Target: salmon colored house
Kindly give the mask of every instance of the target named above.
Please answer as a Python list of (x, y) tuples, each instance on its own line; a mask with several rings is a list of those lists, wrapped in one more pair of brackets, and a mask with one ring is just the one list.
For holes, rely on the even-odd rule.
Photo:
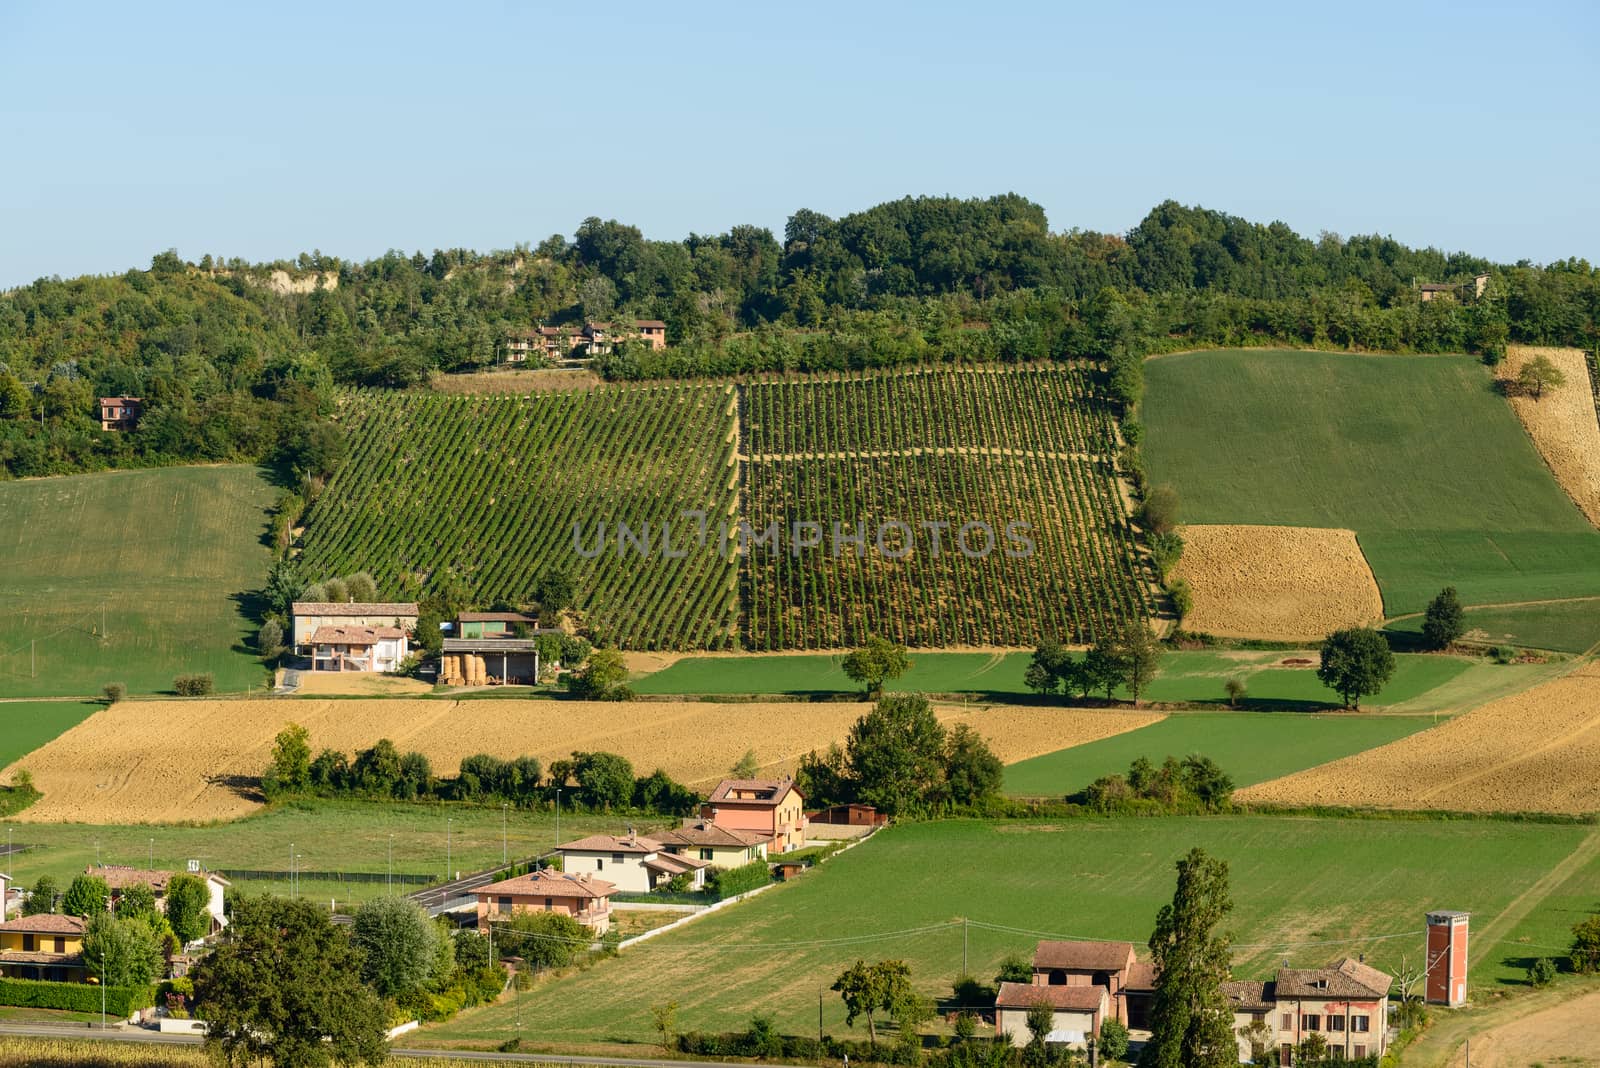
[(804, 845), (807, 826), (803, 798), (791, 779), (778, 780), (722, 780), (702, 808), (702, 816), (717, 826), (730, 830), (754, 832), (771, 836), (770, 852), (781, 853), (800, 848)]
[(617, 890), (613, 883), (594, 878), (588, 873), (577, 874), (544, 870), (489, 884), (474, 891), (477, 902), (478, 929), (485, 930), (492, 921), (509, 919), (518, 912), (545, 911), (566, 915), (593, 929), (596, 935), (603, 935), (609, 928), (611, 906), (610, 897)]

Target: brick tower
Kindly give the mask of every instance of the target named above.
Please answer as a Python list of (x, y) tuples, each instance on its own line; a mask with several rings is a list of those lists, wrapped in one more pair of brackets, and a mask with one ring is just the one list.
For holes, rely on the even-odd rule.
[(1457, 1008), (1467, 1001), (1468, 941), (1468, 913), (1457, 911), (1434, 911), (1426, 914), (1426, 964), (1425, 999), (1427, 1003)]

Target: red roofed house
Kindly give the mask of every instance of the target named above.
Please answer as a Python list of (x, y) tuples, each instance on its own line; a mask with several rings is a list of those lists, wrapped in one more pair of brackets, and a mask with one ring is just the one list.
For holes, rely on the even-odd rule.
[(558, 846), (565, 872), (572, 874), (590, 873), (601, 874), (619, 890), (626, 892), (646, 893), (680, 875), (688, 876), (690, 890), (703, 889), (707, 860), (667, 852), (662, 843), (654, 839), (637, 835), (631, 831), (627, 836), (594, 835)]
[[(103, 879), (112, 893), (113, 907), (124, 888), (137, 884), (149, 886), (153, 893), (157, 909), (164, 913), (166, 908), (166, 892), (171, 879), (179, 873), (165, 870), (149, 870), (117, 865), (88, 866), (85, 874)], [(211, 917), (210, 934), (219, 932), (228, 924), (225, 909), (225, 890), (231, 884), (217, 873), (196, 870), (188, 873), (205, 884), (208, 892), (207, 910)]]
[(134, 429), (142, 411), (142, 401), (139, 397), (103, 397), (99, 399), (100, 419), (103, 431), (124, 431)]
[(326, 671), (386, 672), (395, 670), (405, 658), (407, 645), (405, 632), (396, 627), (341, 627), (327, 626), (319, 628), (311, 636), (313, 670)]
[(478, 928), (485, 931), (491, 921), (510, 919), (516, 912), (547, 911), (570, 916), (602, 935), (610, 928), (610, 897), (617, 887), (608, 881), (597, 879), (588, 873), (577, 874), (543, 870), (486, 885), (473, 891), (477, 901)]
[(79, 982), (87, 981), (88, 973), (82, 957), (82, 943), (85, 921), (79, 917), (49, 913), (14, 919), (0, 924), (0, 975), (10, 978)]
[(702, 808), (702, 816), (719, 827), (737, 831), (749, 831), (772, 836), (770, 852), (783, 853), (804, 846), (807, 824), (803, 806), (805, 801), (791, 779), (778, 780), (722, 780)]
[(304, 655), (318, 630), (325, 627), (366, 628), (394, 628), (410, 633), (416, 629), (420, 607), (414, 602), (351, 602), (294, 602), (291, 607), (292, 623), (291, 644), (297, 652)]
[(1112, 1017), (1125, 1024), (1129, 1023), (1125, 990), (1130, 971), (1136, 966), (1132, 943), (1124, 942), (1047, 941), (1037, 943), (1033, 964), (1033, 986), (1098, 987), (1105, 989)]
[(1320, 969), (1280, 969), (1264, 998), (1274, 1005), (1275, 1038), (1283, 1058), (1285, 1049), (1292, 1049), (1312, 1033), (1323, 1035), (1331, 1050), (1346, 1059), (1382, 1055), (1386, 1052), (1385, 1037), (1389, 993), (1393, 977), (1358, 960), (1345, 958)]
[(729, 829), (702, 819), (671, 830), (656, 832), (653, 836), (669, 854), (692, 856), (709, 863), (711, 867), (731, 868), (766, 859), (771, 836), (760, 832)]
[(1109, 999), (1105, 987), (1097, 985), (1048, 985), (1005, 982), (1001, 984), (996, 1001), (996, 1035), (1007, 1037), (1013, 1046), (1025, 1047), (1032, 1037), (1026, 1023), (1029, 1010), (1043, 1001), (1054, 1009), (1052, 1027), (1046, 1038), (1047, 1042), (1085, 1050), (1089, 1036), (1098, 1037), (1101, 1024), (1107, 1017)]

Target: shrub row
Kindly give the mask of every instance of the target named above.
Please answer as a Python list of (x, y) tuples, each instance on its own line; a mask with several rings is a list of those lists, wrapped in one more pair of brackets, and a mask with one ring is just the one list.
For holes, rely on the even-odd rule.
[(919, 1063), (920, 1049), (887, 1042), (874, 1046), (867, 1042), (842, 1040), (829, 1036), (820, 1041), (814, 1037), (777, 1034), (758, 1027), (743, 1032), (713, 1033), (688, 1032), (677, 1036), (677, 1049), (685, 1054), (702, 1057), (758, 1057), (806, 1062), (839, 1061), (847, 1054), (853, 1062), (910, 1065)]
[[(89, 984), (0, 978), (0, 1005), (84, 1012), (99, 1012), (102, 1006), (100, 987)], [(152, 987), (111, 987), (104, 990), (107, 1015), (124, 1018), (141, 1009), (154, 1005), (154, 992)]]
[(771, 870), (765, 861), (753, 861), (740, 867), (714, 871), (708, 880), (708, 886), (717, 898), (729, 898), (764, 886), (771, 882)]

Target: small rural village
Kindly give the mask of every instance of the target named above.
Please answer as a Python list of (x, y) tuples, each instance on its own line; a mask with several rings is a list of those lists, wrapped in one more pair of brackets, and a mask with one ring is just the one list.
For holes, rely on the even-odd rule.
[(1548, 0), (1524, 9), (954, 6), (591, 8), (514, 5), (90, 10), (23, 2), (5, 22), (0, 80), (19, 165), (0, 174), (0, 1068), (499, 1066), (934, 1068), (1579, 1068), (1600, 1065), (1600, 229), (1591, 212), (1594, 9)]

